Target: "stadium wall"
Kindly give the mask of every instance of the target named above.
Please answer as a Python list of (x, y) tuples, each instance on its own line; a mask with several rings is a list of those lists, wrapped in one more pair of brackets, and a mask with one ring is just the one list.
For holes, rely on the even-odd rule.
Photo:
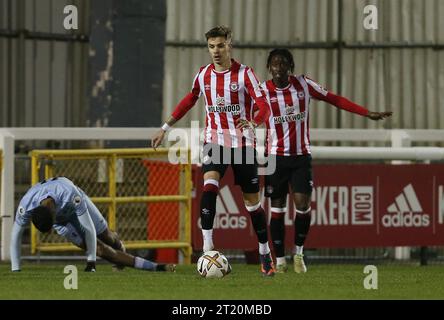
[(0, 0), (0, 126), (5, 127), (59, 126), (57, 127), (85, 126), (88, 104), (86, 97), (88, 80), (88, 43), (84, 36), (89, 31), (89, 19), (79, 19), (78, 30), (68, 31), (63, 28), (63, 8), (69, 4), (78, 6), (78, 17), (89, 17), (90, 0), (52, 0), (16, 1)]
[[(158, 125), (161, 117), (166, 8), (165, 0), (147, 1), (79, 0), (75, 1), (59, 0), (0, 0), (0, 127), (56, 127), (119, 126), (148, 127)], [(63, 12), (67, 5), (74, 5), (77, 9), (78, 30), (65, 30), (63, 21), (68, 15)]]
[[(347, 97), (373, 110), (379, 111), (389, 109), (394, 111), (393, 118), (381, 123), (373, 122), (335, 109), (318, 102), (313, 102), (312, 126), (319, 128), (405, 128), (428, 129), (444, 127), (444, 111), (440, 107), (444, 102), (444, 97), (438, 93), (444, 91), (444, 22), (441, 18), (444, 14), (444, 0), (417, 1), (413, 0), (370, 1), (358, 0), (260, 0), (238, 1), (174, 0), (167, 0), (167, 45), (165, 54), (164, 103), (164, 119), (168, 116), (178, 101), (190, 89), (192, 80), (201, 65), (209, 63), (209, 57), (205, 48), (204, 33), (216, 24), (226, 24), (232, 27), (234, 35), (234, 58), (253, 67), (260, 79), (265, 80), (268, 76), (265, 64), (268, 53), (275, 46), (290, 46), (295, 57), (296, 73), (306, 73), (326, 87)], [(378, 9), (378, 30), (366, 30), (363, 25), (365, 5), (376, 5)], [(186, 126), (190, 120), (204, 120), (203, 104), (200, 100), (198, 105), (182, 120), (181, 126)]]
[[(167, 116), (180, 98), (189, 90), (193, 76), (201, 65), (210, 62), (204, 46), (204, 32), (216, 24), (228, 24), (233, 28), (236, 47), (233, 57), (254, 67), (260, 79), (267, 79), (265, 61), (270, 48), (278, 45), (291, 46), (296, 59), (296, 72), (308, 74), (327, 87), (375, 110), (386, 108), (394, 111), (394, 117), (383, 123), (370, 122), (316, 102), (313, 103), (312, 126), (319, 128), (405, 128), (430, 129), (444, 127), (444, 112), (440, 107), (444, 102), (444, 97), (438, 93), (444, 90), (444, 22), (440, 17), (444, 16), (444, 0), (417, 1), (413, 0), (370, 1), (358, 0), (249, 0), (242, 1), (225, 0), (167, 0), (167, 15), (163, 115)], [(90, 19), (79, 19), (79, 29), (71, 33), (62, 28), (59, 15), (65, 5), (74, 4), (79, 8), (79, 17), (91, 17), (91, 0), (58, 0), (18, 1), (0, 0), (0, 126), (85, 126), (89, 109), (88, 92), (88, 42), (83, 36), (89, 36)], [(362, 26), (364, 5), (376, 5), (378, 9), (378, 30), (368, 31)], [(203, 120), (202, 101), (179, 125), (184, 127), (191, 120)], [(60, 35), (57, 41), (46, 38), (52, 33)]]

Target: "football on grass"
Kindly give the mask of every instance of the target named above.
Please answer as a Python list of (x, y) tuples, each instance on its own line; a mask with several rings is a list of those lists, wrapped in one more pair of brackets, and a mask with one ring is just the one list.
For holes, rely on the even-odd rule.
[(203, 254), (199, 259), (197, 263), (197, 269), (199, 273), (202, 277), (209, 278), (221, 278), (230, 273), (231, 271), (231, 267), (226, 257), (218, 251), (208, 251)]

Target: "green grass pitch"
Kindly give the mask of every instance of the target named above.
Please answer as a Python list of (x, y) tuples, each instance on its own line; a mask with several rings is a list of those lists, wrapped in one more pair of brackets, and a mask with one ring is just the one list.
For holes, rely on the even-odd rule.
[(145, 299), (176, 300), (227, 299), (231, 300), (242, 299), (273, 299), (288, 300), (311, 299), (444, 299), (444, 281), (442, 266), (378, 265), (378, 290), (368, 290), (364, 288), (364, 265), (341, 265), (337, 264), (327, 265), (309, 265), (308, 273), (302, 275), (291, 272), (279, 274), (272, 278), (265, 278), (259, 273), (259, 265), (234, 264), (232, 273), (221, 279), (204, 279), (199, 276), (194, 265), (179, 265), (176, 273), (153, 273), (128, 268), (120, 272), (114, 272), (109, 264), (99, 264), (97, 273), (83, 273), (83, 263), (75, 262), (78, 269), (78, 290), (65, 290), (63, 283), (67, 274), (63, 273), (64, 266), (68, 264), (24, 263), (22, 273), (10, 273), (8, 264), (0, 264), (0, 299)]

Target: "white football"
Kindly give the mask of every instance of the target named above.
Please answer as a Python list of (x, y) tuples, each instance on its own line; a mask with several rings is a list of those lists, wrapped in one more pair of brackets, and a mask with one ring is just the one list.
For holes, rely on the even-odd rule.
[(231, 267), (227, 259), (224, 255), (217, 251), (208, 251), (203, 254), (199, 259), (197, 263), (197, 269), (199, 273), (202, 277), (209, 278), (221, 278), (230, 273), (231, 271)]

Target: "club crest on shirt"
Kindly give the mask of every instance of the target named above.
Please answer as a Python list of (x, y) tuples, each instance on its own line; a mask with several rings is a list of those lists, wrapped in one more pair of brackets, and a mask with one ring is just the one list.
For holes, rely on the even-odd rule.
[(265, 188), (267, 188), (267, 192), (268, 194), (272, 194), (273, 192), (273, 186), (271, 185), (269, 185)]
[(239, 86), (237, 82), (231, 82), (230, 85), (230, 90), (233, 92), (237, 92), (239, 90)]
[(18, 213), (19, 215), (23, 215), (25, 213), (25, 209), (23, 207), (19, 207), (18, 209)]
[(206, 91), (207, 91), (211, 90), (211, 85), (210, 84), (206, 84), (204, 87)]
[(297, 94), (299, 99), (302, 100), (300, 99), (304, 99), (305, 95), (304, 92), (298, 92), (298, 94)]
[(80, 196), (76, 196), (73, 198), (73, 202), (76, 206), (80, 204), (81, 202), (81, 198)]
[(276, 103), (278, 101), (277, 97), (271, 97), (270, 99), (270, 103)]

